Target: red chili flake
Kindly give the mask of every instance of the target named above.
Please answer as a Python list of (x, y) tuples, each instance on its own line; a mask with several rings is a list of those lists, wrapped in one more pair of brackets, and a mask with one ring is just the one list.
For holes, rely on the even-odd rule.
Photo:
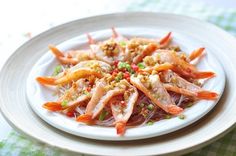
[(131, 66), (134, 71), (138, 71), (139, 67), (137, 65), (133, 64)]
[(86, 89), (89, 93), (91, 91), (91, 87), (87, 87)]
[(114, 66), (116, 66), (117, 68), (117, 66), (119, 62), (120, 61), (116, 60), (113, 62)]
[(76, 113), (74, 111), (70, 111), (65, 114), (69, 117), (74, 117), (74, 113)]
[(113, 71), (113, 72), (118, 73), (119, 71), (116, 67)]
[(130, 73), (129, 72), (125, 72), (124, 75), (125, 80), (126, 79), (130, 77)]

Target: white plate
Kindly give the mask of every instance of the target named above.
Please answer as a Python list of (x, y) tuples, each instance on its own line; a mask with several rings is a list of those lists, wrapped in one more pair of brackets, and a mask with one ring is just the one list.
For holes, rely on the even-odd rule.
[[(224, 31), (213, 25), (199, 20), (187, 17), (169, 14), (153, 13), (121, 13), (117, 14), (113, 14), (93, 17), (74, 21), (54, 28), (37, 36), (18, 49), (9, 59), (1, 71), (0, 76), (0, 105), (1, 111), (8, 122), (15, 128), (24, 134), (30, 137), (56, 147), (75, 152), (102, 155), (159, 155), (163, 154), (174, 155), (181, 154), (195, 150), (219, 138), (233, 128), (236, 122), (236, 107), (235, 103), (236, 99), (236, 91), (235, 93), (236, 84), (235, 80), (236, 74), (236, 57), (235, 53), (236, 49), (236, 40), (230, 35)], [(215, 108), (199, 121), (173, 133), (157, 137), (142, 140), (118, 142), (114, 141), (97, 141), (80, 137), (74, 136), (54, 128), (39, 118), (31, 109), (26, 97), (26, 80), (32, 67), (45, 52), (49, 43), (58, 44), (85, 33), (109, 28), (115, 25), (117, 27), (133, 27), (137, 26), (154, 28), (158, 30), (166, 30), (166, 32), (170, 30), (185, 36), (190, 36), (198, 40), (204, 41), (204, 46), (208, 48), (211, 53), (219, 60), (225, 72), (226, 82), (224, 93)]]
[[(210, 101), (203, 100), (199, 102), (192, 107), (185, 110), (182, 114), (186, 115), (186, 119), (182, 120), (177, 117), (160, 121), (151, 126), (145, 126), (132, 128), (128, 128), (124, 136), (117, 135), (114, 127), (89, 126), (84, 124), (80, 124), (74, 120), (61, 114), (53, 112), (50, 112), (42, 108), (42, 104), (49, 101), (57, 101), (57, 97), (53, 96), (53, 92), (52, 88), (43, 86), (36, 82), (35, 77), (42, 76), (51, 75), (54, 68), (58, 63), (52, 53), (45, 51), (45, 55), (41, 57), (32, 69), (29, 75), (27, 83), (27, 96), (34, 111), (44, 120), (53, 126), (69, 133), (84, 137), (101, 140), (130, 140), (153, 137), (154, 136), (158, 136), (169, 133), (184, 127), (196, 121), (209, 112), (214, 107), (218, 100)], [(173, 41), (179, 45), (183, 51), (190, 52), (200, 47), (205, 47), (207, 52), (207, 54), (198, 65), (198, 69), (202, 71), (214, 71), (217, 76), (209, 80), (204, 86), (205, 89), (217, 92), (220, 96), (223, 92), (225, 83), (225, 77), (223, 69), (218, 61), (214, 56), (211, 48), (206, 47), (204, 41), (202, 41), (190, 36), (183, 35), (174, 31), (169, 30), (173, 32)], [(141, 28), (139, 27), (131, 27), (127, 28), (116, 28), (116, 30), (127, 37), (134, 36), (154, 38), (160, 38), (167, 33), (165, 30), (146, 27)], [(89, 48), (88, 45), (86, 35), (82, 35), (64, 42), (58, 45), (61, 50), (65, 51), (78, 48), (80, 49)], [(111, 36), (111, 32), (110, 28), (105, 30), (97, 31), (90, 34), (97, 40), (103, 40), (108, 38)]]

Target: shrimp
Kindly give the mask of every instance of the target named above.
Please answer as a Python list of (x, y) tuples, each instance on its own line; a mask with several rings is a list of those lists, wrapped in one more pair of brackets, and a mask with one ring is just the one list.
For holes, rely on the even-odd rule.
[(179, 56), (175, 53), (177, 52), (166, 50), (158, 50), (151, 56), (154, 58), (155, 62), (160, 63), (169, 63), (173, 65), (173, 66), (172, 70), (177, 73), (187, 78), (200, 79), (206, 78), (210, 78), (215, 76), (215, 73), (208, 71), (198, 71), (196, 67), (178, 57)]
[(126, 51), (125, 50), (126, 55), (124, 56), (126, 56), (125, 60), (131, 62), (135, 63), (136, 64), (142, 61), (142, 59), (146, 56), (150, 55), (157, 49), (159, 49), (165, 47), (170, 42), (171, 38), (171, 31), (168, 35), (163, 38), (158, 42), (158, 41), (153, 39), (137, 38), (131, 39), (127, 46)]
[(103, 61), (111, 65), (113, 64), (115, 60), (120, 60), (122, 61), (124, 57), (124, 49), (120, 44), (120, 42), (126, 41), (128, 40), (116, 32), (114, 28), (112, 28), (113, 35), (112, 36), (109, 40), (95, 44), (95, 42), (89, 34), (88, 33), (88, 38), (90, 46), (92, 52), (94, 57), (99, 60)]
[[(93, 83), (94, 82), (89, 82), (89, 79), (85, 79), (84, 78), (80, 79), (74, 83), (73, 83), (71, 88), (67, 91), (65, 93), (62, 97), (59, 98), (57, 102), (48, 102), (43, 105), (44, 108), (48, 110), (55, 111), (60, 111), (68, 109), (73, 107), (74, 108), (75, 108), (81, 104), (83, 102), (90, 99), (91, 97), (92, 90), (91, 87), (91, 83)], [(92, 80), (91, 78), (90, 80)]]
[[(112, 86), (105, 76), (104, 78), (100, 80), (97, 83), (95, 90), (95, 93), (93, 94), (91, 99), (88, 104), (86, 108), (85, 114), (86, 116), (90, 116), (91, 120), (95, 119), (103, 109), (112, 97), (122, 94), (125, 92), (125, 86), (121, 86), (119, 82), (116, 86)], [(77, 121), (82, 122), (84, 121), (80, 119), (85, 117), (82, 116), (77, 118)], [(126, 81), (124, 80), (123, 80), (121, 81)]]
[(115, 104), (111, 102), (111, 108), (113, 116), (115, 120), (115, 125), (117, 132), (117, 134), (122, 135), (125, 133), (125, 128), (126, 124), (128, 121), (133, 111), (134, 106), (138, 98), (138, 92), (136, 88), (131, 85), (125, 80), (122, 82), (128, 87), (124, 93), (124, 104), (120, 103), (119, 104)]
[(149, 44), (148, 45), (143, 47), (143, 50), (140, 51), (138, 55), (136, 55), (133, 59), (133, 63), (137, 64), (138, 63), (142, 61), (142, 60), (145, 56), (150, 55), (157, 49), (157, 46), (154, 44), (151, 43)]
[(146, 45), (141, 45), (137, 42), (135, 40), (131, 40), (127, 45), (125, 51), (125, 57), (126, 55), (125, 60), (128, 62), (132, 62), (136, 64), (142, 61), (142, 60), (145, 56), (150, 55), (158, 48), (156, 44), (152, 43), (150, 43)]
[(166, 71), (164, 71), (160, 74), (161, 80), (165, 83), (164, 85), (167, 90), (182, 94), (187, 96), (191, 96), (199, 99), (214, 100), (218, 98), (218, 94), (214, 92), (207, 91), (196, 85), (192, 83), (191, 83), (184, 79), (179, 76), (175, 73), (170, 70)]
[(160, 81), (159, 77), (157, 74), (153, 75), (148, 75), (150, 74), (144, 75), (139, 74), (135, 77), (136, 76), (132, 75), (130, 80), (133, 85), (140, 90), (148, 97), (152, 100), (152, 102), (168, 113), (175, 115), (176, 115), (182, 112), (183, 110), (183, 109), (175, 105), (173, 101), (168, 93), (161, 82)]
[(126, 42), (129, 40), (122, 35), (116, 31), (114, 27), (111, 28), (112, 32), (112, 37), (117, 43), (122, 42)]
[(139, 38), (134, 38), (130, 40), (130, 41), (138, 43), (140, 45), (147, 45), (151, 43), (151, 44), (155, 44), (156, 46), (160, 48), (164, 48), (169, 45), (170, 42), (172, 38), (171, 37), (172, 33), (170, 31), (168, 34), (159, 40), (155, 39), (140, 38), (138, 37)]
[(113, 64), (115, 60), (120, 60), (120, 59), (122, 52), (123, 54), (122, 49), (119, 44), (118, 44), (112, 39), (109, 40), (104, 42), (103, 42), (99, 44), (91, 44), (90, 47), (96, 59), (103, 61), (111, 65)]
[(88, 67), (95, 70), (98, 70), (105, 73), (109, 73), (111, 70), (111, 66), (108, 64), (102, 61), (96, 60), (86, 60), (88, 61), (83, 61), (79, 63), (75, 66), (71, 67), (71, 69), (75, 70), (80, 68), (84, 68), (82, 67), (86, 68)]
[(87, 76), (93, 75), (99, 78), (103, 77), (103, 72), (110, 72), (111, 68), (111, 66), (110, 65), (100, 61), (94, 60), (90, 60), (88, 61), (83, 61), (74, 66), (67, 70), (59, 74), (59, 75), (55, 77), (49, 76), (51, 77), (37, 77), (36, 80), (40, 83), (44, 85), (51, 85), (66, 84), (79, 79), (80, 78), (89, 77)]
[(53, 54), (54, 54), (58, 61), (62, 63), (63, 64), (68, 64), (75, 65), (80, 62), (82, 61), (94, 59), (94, 58), (90, 50), (72, 50), (68, 52), (65, 54), (59, 50), (59, 49), (55, 47), (57, 46), (51, 45), (49, 45), (49, 48)]
[(156, 64), (155, 66), (151, 67), (147, 67), (144, 69), (140, 69), (140, 72), (145, 72), (152, 73), (154, 71), (158, 72), (168, 70), (173, 68), (173, 65), (169, 63), (165, 63), (161, 64)]
[(194, 60), (202, 55), (205, 49), (206, 48), (200, 48), (196, 50), (195, 50), (190, 54), (188, 58), (190, 60), (188, 61), (193, 61)]
[(75, 81), (81, 78), (88, 77), (91, 75), (93, 75), (99, 78), (103, 77), (102, 76), (101, 72), (96, 71), (89, 68), (79, 68), (81, 69), (73, 70), (69, 70), (67, 73), (66, 71), (64, 76), (58, 78), (54, 77), (37, 77), (36, 79), (40, 84), (47, 85), (53, 85), (53, 86), (61, 84), (61, 85), (71, 83), (69, 82)]

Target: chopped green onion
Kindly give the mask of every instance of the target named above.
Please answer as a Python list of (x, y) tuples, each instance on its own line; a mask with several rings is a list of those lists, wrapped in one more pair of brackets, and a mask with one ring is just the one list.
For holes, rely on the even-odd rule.
[(148, 111), (149, 109), (150, 111), (154, 109), (154, 106), (151, 104), (150, 103), (147, 107)]
[(63, 100), (61, 103), (62, 108), (63, 107), (67, 106), (68, 102), (67, 100)]
[(119, 61), (118, 66), (119, 71), (121, 69), (125, 69), (130, 72), (132, 72), (132, 70), (130, 64), (129, 64), (125, 62), (120, 62)]
[(152, 121), (148, 121), (150, 122), (147, 122), (148, 127), (149, 126), (154, 124), (154, 122)]
[(108, 112), (104, 110), (103, 110), (99, 116), (99, 120), (102, 121), (103, 121), (108, 114)]
[(186, 118), (186, 116), (182, 114), (178, 116), (180, 120), (181, 118), (182, 120)]
[(60, 65), (56, 66), (54, 69), (53, 76), (55, 76), (59, 74), (62, 70), (62, 66)]
[(125, 41), (121, 41), (118, 43), (122, 46), (126, 46), (126, 42)]
[(122, 69), (125, 68), (125, 67), (127, 63), (123, 62), (119, 62), (118, 65), (118, 69)]
[(167, 115), (166, 114), (165, 119), (171, 119), (171, 115)]
[(140, 69), (144, 69), (145, 67), (146, 66), (142, 63), (138, 63), (137, 65)]
[(131, 72), (131, 68), (130, 64), (126, 64), (125, 67), (127, 70), (127, 71)]

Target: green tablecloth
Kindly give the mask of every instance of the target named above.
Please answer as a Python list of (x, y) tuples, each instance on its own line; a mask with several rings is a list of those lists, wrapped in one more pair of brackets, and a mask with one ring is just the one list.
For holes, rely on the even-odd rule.
[[(138, 0), (134, 1), (128, 5), (124, 5), (127, 11), (142, 11), (163, 12), (186, 15), (202, 19), (217, 25), (234, 35), (236, 35), (236, 9), (226, 9), (207, 6), (203, 3), (191, 3), (187, 1), (183, 0)], [(32, 156), (61, 155), (67, 155), (67, 153), (58, 149), (50, 147), (42, 143), (34, 142), (24, 137), (20, 134), (14, 131), (12, 131), (6, 139), (0, 142), (0, 155), (7, 156), (16, 155), (20, 155), (24, 156), (28, 155)], [(236, 128), (229, 133), (225, 136), (219, 140), (199, 150), (192, 153), (188, 154), (188, 156), (232, 156), (236, 156)]]

